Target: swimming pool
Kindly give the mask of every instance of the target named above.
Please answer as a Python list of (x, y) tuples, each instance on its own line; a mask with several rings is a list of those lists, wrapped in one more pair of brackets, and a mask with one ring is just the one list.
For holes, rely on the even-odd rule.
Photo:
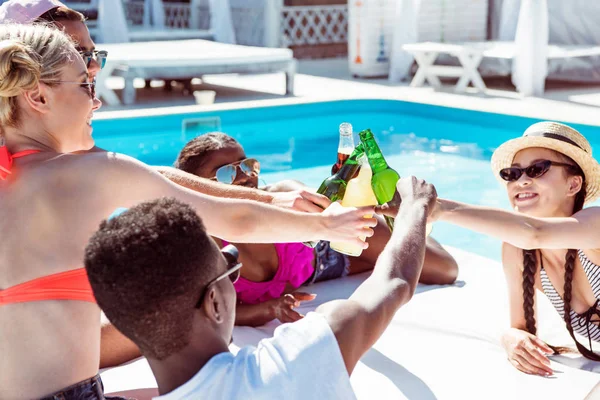
[[(504, 189), (495, 179), (489, 165), (489, 160), (494, 149), (501, 143), (522, 133), (526, 127), (539, 120), (527, 118), (391, 100), (346, 100), (340, 101), (253, 108), (212, 112), (98, 120), (94, 122), (94, 135), (97, 145), (106, 149), (127, 154), (153, 165), (172, 165), (179, 151), (187, 141), (201, 133), (220, 129), (236, 138), (244, 147), (247, 155), (261, 160), (261, 178), (268, 183), (283, 179), (296, 179), (316, 188), (328, 175), (337, 153), (338, 127), (341, 122), (350, 122), (357, 131), (367, 128), (372, 129), (389, 164), (403, 176), (414, 175), (425, 179), (435, 184), (440, 197), (479, 204), (508, 208), (509, 204)], [(436, 223), (433, 236), (443, 243), (495, 259), (500, 260), (500, 242), (445, 223)], [(584, 134), (596, 149), (600, 149), (600, 127), (570, 124)]]

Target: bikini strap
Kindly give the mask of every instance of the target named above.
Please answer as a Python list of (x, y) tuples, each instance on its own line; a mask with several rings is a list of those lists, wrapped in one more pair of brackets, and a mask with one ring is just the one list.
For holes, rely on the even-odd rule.
[(0, 146), (0, 179), (3, 180), (7, 179), (8, 175), (12, 173), (11, 171), (13, 162), (14, 159), (41, 152), (38, 150), (27, 150), (11, 154), (10, 153), (5, 145), (2, 146)]

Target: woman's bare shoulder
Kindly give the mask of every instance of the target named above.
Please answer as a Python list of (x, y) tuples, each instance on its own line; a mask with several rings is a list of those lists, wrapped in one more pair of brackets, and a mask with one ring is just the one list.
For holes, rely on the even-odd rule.
[(523, 250), (508, 243), (504, 242), (502, 245), (502, 262), (504, 270), (515, 271), (513, 270), (523, 271)]

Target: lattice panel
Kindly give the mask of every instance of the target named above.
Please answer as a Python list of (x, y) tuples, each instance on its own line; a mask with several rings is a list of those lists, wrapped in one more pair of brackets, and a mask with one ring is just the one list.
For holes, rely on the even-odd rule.
[(144, 1), (134, 0), (129, 0), (124, 2), (124, 8), (127, 20), (130, 25), (143, 25), (144, 11)]
[[(165, 11), (165, 26), (176, 28), (190, 28), (191, 6), (189, 3), (168, 3), (164, 2), (163, 4)], [(127, 21), (131, 25), (143, 25), (144, 15), (144, 0), (125, 0), (124, 3)], [(203, 29), (208, 30), (210, 26), (210, 9), (208, 0), (202, 0), (199, 5), (199, 29)]]
[(347, 6), (343, 5), (331, 5), (327, 6), (311, 6), (283, 7), (282, 12), (282, 22), (281, 27), (282, 45), (286, 47), (294, 45), (306, 45), (325, 44), (346, 43), (348, 36), (348, 15)]
[(190, 26), (191, 8), (189, 3), (164, 3), (165, 15), (165, 26), (169, 27), (178, 28), (189, 28)]

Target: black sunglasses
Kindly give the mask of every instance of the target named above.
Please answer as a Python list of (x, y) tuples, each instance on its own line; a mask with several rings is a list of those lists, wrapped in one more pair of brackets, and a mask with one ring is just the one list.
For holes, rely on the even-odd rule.
[(239, 162), (228, 164), (221, 167), (217, 169), (215, 178), (219, 182), (227, 184), (231, 184), (234, 182), (237, 175), (237, 169), (239, 168), (242, 172), (248, 176), (258, 176), (260, 172), (260, 162), (253, 158), (248, 158)]
[(561, 163), (548, 160), (544, 160), (533, 163), (529, 166), (524, 168), (516, 167), (512, 167), (501, 169), (499, 172), (501, 178), (506, 181), (509, 182), (517, 181), (524, 173), (529, 177), (533, 179), (541, 177), (549, 170), (551, 166), (557, 166), (569, 168), (575, 171), (579, 171), (579, 167), (575, 165), (565, 163)]
[(96, 97), (96, 81), (95, 79), (91, 82), (85, 82), (63, 81), (57, 81), (52, 83), (69, 84), (76, 84), (82, 87), (85, 87), (87, 92), (89, 96), (93, 99)]
[(226, 245), (221, 251), (227, 262), (227, 268), (226, 272), (225, 272), (209, 282), (204, 288), (202, 293), (198, 301), (195, 306), (195, 308), (200, 308), (203, 302), (205, 294), (210, 286), (214, 284), (227, 277), (234, 283), (239, 279), (240, 275), (240, 270), (242, 267), (242, 263), (238, 262), (239, 253), (236, 247), (232, 245)]
[(107, 51), (97, 50), (91, 51), (79, 51), (79, 53), (83, 58), (87, 68), (89, 68), (92, 60), (95, 60), (99, 65), (101, 69), (105, 66), (108, 53)]

